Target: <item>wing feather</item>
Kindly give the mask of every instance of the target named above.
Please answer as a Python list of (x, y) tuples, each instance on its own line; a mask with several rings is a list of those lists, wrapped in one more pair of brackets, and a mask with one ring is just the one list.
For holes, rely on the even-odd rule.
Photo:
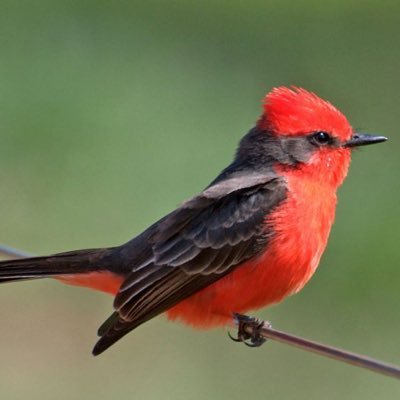
[[(238, 176), (218, 182), (184, 204), (151, 228), (151, 234), (142, 234), (151, 250), (146, 249), (147, 259), (141, 258), (142, 268), (138, 269), (135, 264), (115, 299), (114, 304), (116, 311), (99, 330), (100, 338), (94, 349), (94, 354), (99, 354), (131, 330), (219, 279), (237, 267), (244, 261), (258, 254), (263, 249), (272, 233), (265, 223), (266, 215), (284, 199), (286, 194), (285, 182), (273, 174)], [(135, 243), (130, 242), (131, 249)], [(143, 247), (143, 239), (139, 243)]]

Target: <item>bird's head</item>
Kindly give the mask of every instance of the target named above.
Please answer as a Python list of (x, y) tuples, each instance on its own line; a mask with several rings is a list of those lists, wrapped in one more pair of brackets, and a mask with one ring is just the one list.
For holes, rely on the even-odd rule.
[(315, 94), (299, 88), (278, 87), (267, 94), (264, 100), (264, 111), (255, 128), (243, 138), (236, 157), (246, 162), (252, 162), (256, 165), (274, 164), (278, 168), (288, 171), (298, 171), (302, 173), (330, 183), (337, 187), (341, 184), (347, 173), (350, 161), (351, 151), (354, 147), (385, 141), (386, 137), (380, 136), (364, 135), (355, 133), (346, 117), (330, 103), (320, 98)]

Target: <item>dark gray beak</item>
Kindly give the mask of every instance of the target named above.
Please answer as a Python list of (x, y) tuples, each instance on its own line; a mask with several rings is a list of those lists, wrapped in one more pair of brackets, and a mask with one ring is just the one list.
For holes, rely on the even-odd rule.
[(374, 135), (364, 134), (354, 133), (351, 139), (344, 143), (343, 147), (355, 147), (373, 144), (383, 142), (387, 140), (387, 138), (383, 136), (378, 136)]

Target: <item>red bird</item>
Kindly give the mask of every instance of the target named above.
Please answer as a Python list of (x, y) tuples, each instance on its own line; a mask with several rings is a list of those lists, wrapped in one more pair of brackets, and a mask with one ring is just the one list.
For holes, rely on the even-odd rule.
[(265, 98), (263, 114), (254, 127), (241, 140), (233, 162), (222, 171), (208, 187), (125, 244), (116, 247), (80, 250), (46, 256), (0, 262), (0, 282), (49, 277), (55, 278), (69, 284), (83, 286), (113, 294), (115, 311), (98, 330), (100, 337), (92, 353), (98, 355), (135, 328), (165, 311), (169, 319), (182, 321), (196, 328), (207, 328), (229, 324), (234, 313), (243, 313), (277, 302), (299, 291), (313, 275), (325, 248), (334, 218), (336, 203), (336, 192), (348, 172), (353, 147), (386, 141), (385, 137), (355, 133), (344, 115), (328, 102), (303, 89), (282, 87), (273, 89)]

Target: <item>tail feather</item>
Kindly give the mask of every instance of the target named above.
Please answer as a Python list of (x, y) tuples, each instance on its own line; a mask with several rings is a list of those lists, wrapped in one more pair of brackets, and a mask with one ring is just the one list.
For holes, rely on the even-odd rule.
[(11, 260), (0, 261), (0, 283), (12, 282), (13, 281), (39, 278), (50, 277), (66, 274), (83, 273), (100, 270), (106, 267), (105, 259), (112, 249), (108, 248), (106, 249), (87, 249), (74, 251), (47, 256), (33, 257)]

